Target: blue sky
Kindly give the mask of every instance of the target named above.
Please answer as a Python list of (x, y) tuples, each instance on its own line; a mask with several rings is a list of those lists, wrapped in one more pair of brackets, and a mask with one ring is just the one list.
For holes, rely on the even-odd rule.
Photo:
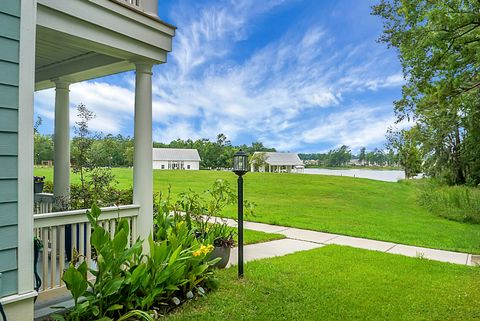
[[(229, 0), (176, 1), (160, 0), (158, 13), (162, 19), (179, 27), (166, 65), (154, 66), (153, 114), (154, 124), (153, 134), (156, 141), (168, 142), (177, 138), (215, 138), (218, 133), (225, 133), (234, 145), (258, 141), (282, 151), (309, 152), (321, 152), (346, 144), (355, 151), (364, 146), (371, 148), (384, 146), (386, 129), (394, 123), (392, 102), (400, 97), (403, 79), (396, 53), (375, 41), (381, 33), (382, 27), (380, 19), (369, 14), (373, 1), (265, 0)], [(72, 126), (75, 119), (75, 105), (84, 103), (98, 116), (91, 124), (92, 129), (105, 133), (133, 135), (134, 74), (130, 72), (71, 85), (71, 110)], [(45, 90), (35, 94), (35, 112), (44, 119), (40, 130), (45, 133), (53, 133), (54, 90)]]

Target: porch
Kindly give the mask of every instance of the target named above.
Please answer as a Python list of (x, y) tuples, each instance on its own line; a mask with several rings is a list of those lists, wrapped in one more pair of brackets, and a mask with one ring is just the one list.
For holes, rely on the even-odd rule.
[(142, 0), (106, 0), (62, 2), (49, 0), (38, 0), (35, 78), (35, 90), (55, 87), (54, 152), (54, 181), (53, 194), (36, 194), (34, 201), (34, 236), (40, 240), (42, 249), (36, 265), (41, 281), (36, 307), (65, 299), (65, 288), (61, 278), (62, 271), (69, 265), (68, 259), (77, 255), (81, 260), (93, 265), (90, 241), (91, 227), (85, 214), (86, 210), (54, 212), (56, 200), (68, 203), (70, 188), (70, 84), (130, 70), (135, 70), (134, 143), (134, 169), (133, 204), (115, 207), (102, 208), (101, 225), (113, 235), (118, 218), (127, 218), (131, 227), (130, 242), (134, 242), (138, 237), (147, 238), (152, 228), (153, 212), (152, 196), (153, 192), (152, 169), (152, 65), (166, 62), (166, 53), (171, 50), (171, 41), (175, 28), (162, 22), (156, 14), (156, 1)]

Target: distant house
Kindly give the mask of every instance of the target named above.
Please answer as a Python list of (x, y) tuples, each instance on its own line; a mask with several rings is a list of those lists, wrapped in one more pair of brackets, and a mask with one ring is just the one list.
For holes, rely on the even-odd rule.
[(255, 152), (252, 157), (251, 166), (251, 172), (275, 172), (298, 173), (303, 173), (304, 169), (304, 165), (297, 153), (267, 152)]
[(163, 148), (153, 148), (153, 169), (157, 169), (186, 170), (199, 170), (200, 166), (200, 157), (198, 151), (195, 149), (185, 149)]

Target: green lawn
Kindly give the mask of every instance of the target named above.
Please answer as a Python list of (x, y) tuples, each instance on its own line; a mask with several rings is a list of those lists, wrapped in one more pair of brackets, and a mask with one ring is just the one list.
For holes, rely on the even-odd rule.
[[(383, 182), (365, 179), (317, 175), (280, 174), (268, 173), (248, 173), (245, 177), (245, 198), (258, 204), (256, 216), (248, 218), (249, 220), (369, 238), (427, 247), (476, 253), (480, 253), (480, 225), (469, 224), (450, 221), (432, 214), (417, 203), (417, 187), (411, 184)], [(212, 171), (158, 171), (154, 173), (154, 191), (166, 191), (170, 183), (173, 194), (190, 189), (198, 191), (206, 190), (217, 178), (227, 179), (235, 187), (236, 177), (232, 172)], [(125, 187), (132, 185), (132, 169), (114, 169), (119, 185)], [(36, 168), (35, 173), (51, 180), (53, 175), (51, 168)], [(232, 217), (236, 215), (233, 205), (226, 214)], [(78, 177), (72, 176), (72, 182), (78, 181)]]
[(478, 304), (480, 297), (480, 268), (462, 266), (351, 248), (331, 245), (323, 248), (276, 258), (257, 261), (248, 263), (245, 268), (245, 280), (237, 281), (235, 268), (219, 271), (220, 288), (205, 297), (188, 303), (164, 319), (173, 321), (184, 320), (392, 320), (480, 320), (480, 311)]
[[(285, 238), (285, 236), (281, 234), (269, 233), (245, 229), (244, 232), (244, 243), (247, 244), (253, 244), (276, 240)], [(237, 242), (237, 237), (236, 240)]]

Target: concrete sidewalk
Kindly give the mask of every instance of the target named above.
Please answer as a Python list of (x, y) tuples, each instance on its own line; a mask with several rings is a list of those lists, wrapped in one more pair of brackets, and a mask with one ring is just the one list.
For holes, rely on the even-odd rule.
[[(300, 251), (321, 247), (329, 244), (333, 244), (383, 252), (413, 257), (420, 257), (432, 260), (457, 264), (468, 265), (474, 265), (471, 254), (420, 247), (368, 239), (301, 229), (253, 222), (244, 222), (244, 228), (247, 229), (271, 233), (276, 233), (285, 235), (286, 239), (250, 245), (245, 246), (244, 253), (245, 261), (284, 255)], [(228, 265), (236, 264), (237, 260), (237, 253), (236, 248), (234, 248)], [(237, 224), (233, 219), (228, 219), (227, 224), (236, 228)]]

